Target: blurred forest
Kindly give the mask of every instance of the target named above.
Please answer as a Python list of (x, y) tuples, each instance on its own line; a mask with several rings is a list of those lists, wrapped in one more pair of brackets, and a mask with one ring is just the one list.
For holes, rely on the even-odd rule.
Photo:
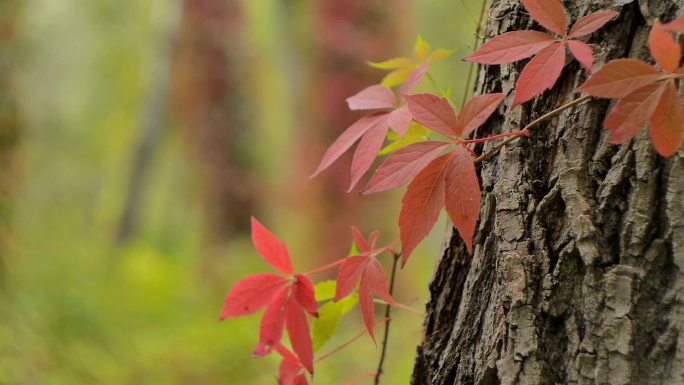
[[(255, 215), (287, 243), (301, 272), (345, 255), (351, 243), (349, 226), (355, 224), (365, 232), (380, 228), (384, 244), (396, 240), (400, 193), (363, 197), (346, 193), (349, 157), (315, 180), (308, 179), (327, 145), (360, 114), (348, 112), (344, 99), (385, 75), (364, 63), (409, 55), (418, 32), (435, 47), (456, 49), (456, 55), (433, 66), (430, 73), (444, 86), (462, 91), (468, 67), (459, 60), (469, 51), (480, 3), (454, 0), (351, 1), (347, 0), (144, 0), (123, 2), (114, 0), (3, 0), (0, 4), (0, 200), (0, 384), (275, 384), (276, 356), (253, 361), (249, 356), (258, 339), (258, 317), (217, 321), (227, 289), (242, 276), (267, 269), (249, 240), (249, 215)], [(397, 312), (389, 353), (386, 384), (407, 384), (423, 320), (414, 314)], [(440, 226), (399, 276), (397, 299), (420, 308), (427, 297), (427, 285), (443, 235)], [(315, 376), (318, 384), (340, 384), (375, 367), (378, 350), (367, 337), (346, 351), (324, 362)], [(335, 340), (340, 342), (364, 329), (355, 310)]]

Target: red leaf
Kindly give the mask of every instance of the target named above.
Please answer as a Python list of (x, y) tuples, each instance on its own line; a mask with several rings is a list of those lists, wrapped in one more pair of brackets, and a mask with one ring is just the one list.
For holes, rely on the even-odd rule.
[(664, 25), (665, 28), (671, 31), (676, 32), (683, 34), (684, 34), (684, 14), (683, 14), (675, 20), (671, 22)]
[(446, 99), (432, 94), (424, 93), (405, 97), (408, 102), (408, 107), (416, 121), (421, 124), (434, 131), (450, 137), (454, 135), (453, 129), (455, 128), (457, 119), (454, 110)]
[(375, 343), (374, 326), (374, 308), (375, 310), (372, 294), (372, 287), (370, 281), (366, 279), (360, 281), (361, 283), (359, 289), (359, 302), (364, 323), (370, 335)]
[(672, 82), (668, 82), (652, 117), (650, 133), (655, 147), (659, 154), (665, 157), (669, 157), (675, 154), (682, 143), (684, 136), (684, 110), (682, 107), (681, 101), (676, 89)]
[(590, 74), (593, 70), (593, 51), (591, 47), (587, 44), (583, 42), (576, 40), (569, 40), (567, 43), (570, 51), (573, 55), (586, 69)]
[(293, 285), (293, 295), (297, 302), (309, 313), (314, 317), (318, 317), (317, 306), (316, 299), (315, 301), (314, 287), (310, 279), (304, 275), (296, 274), (295, 277), (296, 281)]
[(487, 94), (474, 97), (465, 105), (458, 118), (455, 131), (457, 135), (464, 137), (486, 122), (495, 111), (506, 96), (506, 94), (500, 93), (496, 93), (494, 94)]
[(460, 144), (455, 150), (448, 164), (445, 178), (446, 182), (446, 209), (455, 227), (458, 231), (465, 243), (470, 254), (472, 254), (472, 242), (480, 212), (480, 189), (479, 182), (473, 160), (469, 151), (466, 147)]
[(590, 94), (594, 96), (606, 98), (620, 98), (625, 97), (641, 87), (654, 83), (663, 77), (664, 75), (648, 64), (638, 60), (632, 59), (618, 59), (608, 63), (595, 73), (581, 86), (576, 91)]
[(522, 2), (532, 18), (547, 29), (556, 33), (562, 36), (565, 36), (567, 31), (567, 18), (565, 14), (565, 10), (560, 0), (522, 0)]
[(301, 374), (295, 378), (293, 384), (291, 385), (308, 385), (308, 382), (306, 378), (305, 374)]
[(299, 358), (303, 366), (312, 374), (314, 373), (313, 358), (313, 345), (308, 323), (304, 309), (295, 301), (290, 301), (287, 305), (285, 317), (285, 322), (292, 348)]
[(676, 72), (680, 64), (682, 53), (680, 45), (675, 40), (671, 34), (665, 30), (659, 20), (656, 20), (649, 36), (649, 45), (652, 55), (659, 66), (668, 72), (672, 73)]
[(362, 193), (362, 195), (384, 191), (398, 187), (408, 182), (412, 179), (433, 160), (441, 154), (450, 144), (438, 141), (426, 141), (424, 142), (414, 143), (391, 154), (377, 170), (371, 179), (368, 185)]
[(620, 15), (619, 12), (611, 11), (603, 11), (601, 12), (596, 12), (585, 16), (576, 22), (571, 29), (568, 36), (571, 38), (575, 38), (588, 35), (594, 32), (602, 27), (610, 21)]
[(390, 304), (395, 303), (389, 291), (389, 286), (388, 279), (383, 267), (377, 259), (373, 257), (370, 257), (366, 268), (363, 279), (367, 279), (370, 283), (374, 293), (384, 301)]
[(344, 263), (341, 266), (337, 277), (335, 301), (339, 301), (341, 299), (346, 297), (352, 293), (360, 279), (362, 275), (368, 260), (367, 256), (352, 256), (345, 259)]
[(424, 78), (428, 70), (430, 64), (430, 60), (428, 59), (420, 66), (411, 72), (400, 89), (400, 95), (404, 96), (412, 94), (414, 91), (420, 84)]
[(354, 226), (351, 227), (353, 237), (356, 244), (360, 251), (365, 252), (370, 251), (369, 245), (367, 243), (360, 231)]
[(366, 116), (360, 119), (344, 131), (338, 138), (328, 149), (324, 155), (322, 160), (317, 169), (310, 177), (313, 178), (328, 167), (353, 145), (356, 141), (381, 120), (386, 118), (387, 113), (379, 113)]
[(536, 31), (513, 31), (495, 37), (484, 44), (475, 52), (463, 60), (484, 64), (501, 64), (510, 63), (530, 57), (557, 41), (555, 37), (545, 33)]
[(378, 85), (373, 85), (361, 91), (355, 95), (350, 97), (346, 100), (351, 110), (389, 109), (394, 108), (396, 104), (394, 93), (388, 88)]
[(276, 237), (255, 218), (251, 217), (252, 233), (252, 241), (257, 251), (272, 267), (281, 272), (288, 275), (292, 274), (293, 270), (292, 262), (286, 245)]
[(230, 317), (237, 317), (252, 314), (264, 307), (273, 300), (275, 296), (285, 285), (288, 281), (287, 279), (278, 275), (269, 273), (261, 273), (249, 276), (241, 280), (232, 287), (228, 293), (221, 314), (221, 320)]
[(565, 45), (562, 43), (556, 43), (543, 50), (529, 62), (522, 72), (517, 82), (515, 96), (511, 109), (529, 100), (542, 93), (546, 90), (552, 88), (560, 76), (564, 66), (566, 57), (565, 50)]
[(399, 136), (403, 138), (408, 130), (411, 122), (413, 118), (407, 106), (403, 106), (395, 110), (390, 113), (388, 119), (388, 123), (392, 130), (394, 130)]
[(276, 296), (272, 302), (268, 305), (261, 320), (260, 329), (260, 340), (252, 355), (257, 358), (265, 356), (271, 353), (273, 348), (277, 347), (280, 343), (282, 336), (285, 319), (285, 314), (286, 306), (289, 290), (283, 288)]
[(444, 205), (445, 190), (444, 173), (449, 155), (444, 155), (432, 161), (425, 169), (420, 172), (409, 186), (403, 198), (399, 221), (402, 250), (402, 266), (404, 266), (417, 245), (425, 238), (433, 227), (439, 216), (441, 209)]
[(652, 84), (641, 88), (626, 97), (621, 99), (613, 108), (608, 115), (604, 123), (605, 127), (611, 131), (611, 142), (614, 144), (622, 144), (632, 139), (647, 123), (652, 116), (664, 91), (665, 87), (663, 84)]
[(287, 353), (287, 357), (283, 356), (284, 357), (280, 364), (279, 369), (278, 379), (280, 385), (294, 385), (299, 373), (303, 368), (298, 358), (292, 353), (282, 347), (279, 348), (279, 352), (283, 351)]
[(352, 160), (351, 171), (351, 183), (348, 192), (352, 191), (356, 185), (363, 176), (369, 170), (381, 149), (389, 130), (388, 122), (385, 115), (385, 119), (379, 120), (361, 139), (356, 149)]

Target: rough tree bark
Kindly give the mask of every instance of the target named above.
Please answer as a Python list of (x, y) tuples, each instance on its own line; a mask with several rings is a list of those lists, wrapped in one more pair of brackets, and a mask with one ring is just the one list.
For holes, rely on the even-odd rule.
[[(535, 128), (531, 137), (513, 142), (481, 167), (483, 202), (474, 255), (470, 257), (457, 235), (451, 235), (434, 273), (425, 324), (425, 336), (417, 355), (412, 384), (684, 384), (684, 157), (683, 150), (668, 160), (656, 155), (645, 131), (627, 145), (611, 146), (602, 123), (611, 102), (596, 99), (565, 111), (562, 115)], [(565, 0), (565, 4), (573, 19), (600, 9), (621, 10), (621, 17), (591, 37), (599, 66), (616, 57), (650, 58), (646, 44), (649, 27), (656, 16), (668, 22), (684, 9), (682, 0)], [(587, 78), (575, 61), (566, 67), (558, 84), (540, 98), (504, 115), (495, 116), (478, 135), (514, 131), (550, 110), (578, 97), (572, 90)], [(507, 31), (540, 27), (531, 21), (518, 0), (494, 0), (485, 35), (489, 38)], [(482, 67), (476, 89), (478, 93), (510, 91), (524, 63)]]

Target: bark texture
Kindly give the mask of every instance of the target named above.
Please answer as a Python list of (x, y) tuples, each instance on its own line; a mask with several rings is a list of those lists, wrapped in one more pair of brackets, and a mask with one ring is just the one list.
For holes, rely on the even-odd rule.
[[(483, 201), (474, 254), (471, 258), (456, 234), (450, 235), (433, 277), (424, 334), (415, 365), (412, 384), (684, 384), (684, 151), (666, 160), (655, 153), (645, 130), (634, 140), (623, 146), (611, 145), (602, 123), (611, 103), (605, 100), (594, 100), (568, 110), (556, 118), (534, 128), (532, 136), (513, 142), (481, 167)], [(648, 60), (647, 35), (655, 16), (667, 22), (683, 11), (682, 0), (565, 0), (565, 4), (573, 20), (599, 9), (621, 10), (621, 17), (591, 37), (598, 66), (617, 57), (633, 57)], [(539, 116), (575, 98), (573, 90), (587, 78), (577, 63), (567, 65), (557, 86), (533, 102), (491, 120), (478, 135), (515, 131)], [(512, 30), (541, 28), (530, 20), (518, 0), (494, 0), (486, 32), (487, 38)], [(485, 66), (479, 71), (478, 93), (511, 92), (525, 62), (511, 65)]]

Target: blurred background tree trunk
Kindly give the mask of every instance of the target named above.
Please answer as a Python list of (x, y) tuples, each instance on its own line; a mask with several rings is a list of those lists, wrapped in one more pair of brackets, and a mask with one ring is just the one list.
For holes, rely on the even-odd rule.
[[(412, 384), (684, 384), (684, 219), (684, 159), (681, 151), (668, 160), (656, 155), (645, 130), (634, 140), (623, 146), (611, 145), (602, 122), (611, 103), (605, 100), (594, 100), (564, 112), (560, 116), (535, 128), (531, 137), (514, 142), (481, 167), (483, 202), (474, 255), (469, 257), (457, 234), (451, 234), (434, 273), (427, 311), (424, 340), (418, 351)], [(591, 37), (598, 66), (616, 57), (634, 57), (650, 61), (646, 38), (654, 18), (670, 21), (684, 9), (681, 0), (603, 1), (563, 1), (574, 19), (599, 9), (622, 9), (620, 18)], [(495, 116), (478, 136), (516, 130), (548, 111), (578, 97), (573, 90), (587, 78), (575, 61), (567, 66), (559, 83), (542, 97), (504, 115)], [(514, 30), (536, 27), (517, 0), (493, 0), (486, 38)], [(500, 66), (486, 66), (479, 71), (477, 93), (510, 92), (524, 63)]]
[[(13, 82), (13, 57), (11, 53), (14, 48), (15, 24), (19, 8), (19, 2), (14, 0), (8, 0), (0, 3), (0, 273), (3, 271), (10, 240), (10, 225), (12, 193), (16, 186), (17, 166), (15, 153), (17, 147), (20, 130), (20, 124), (18, 116), (17, 102)], [(5, 281), (0, 278), (0, 283)]]

